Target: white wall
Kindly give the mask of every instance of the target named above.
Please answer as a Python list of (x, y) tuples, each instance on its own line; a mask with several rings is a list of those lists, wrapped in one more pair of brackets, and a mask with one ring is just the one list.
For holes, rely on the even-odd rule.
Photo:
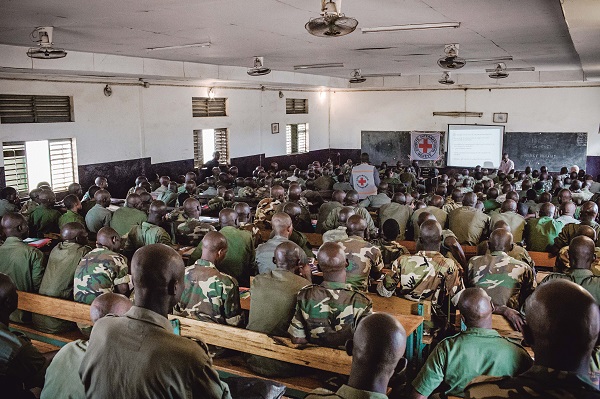
[[(215, 88), (216, 97), (228, 97), (228, 117), (192, 118), (191, 100), (192, 96), (207, 96), (208, 88), (151, 85), (148, 89), (137, 86), (114, 85), (112, 97), (105, 97), (103, 93), (104, 84), (0, 80), (0, 93), (9, 94), (68, 95), (73, 97), (74, 113), (74, 122), (41, 124), (0, 124), (0, 141), (24, 141), (73, 137), (77, 139), (78, 160), (80, 165), (152, 157), (152, 164), (193, 158), (193, 130), (208, 128), (228, 128), (230, 136), (230, 157), (236, 157), (264, 153), (268, 156), (285, 155), (285, 123), (310, 123), (310, 150), (329, 148), (329, 97), (316, 92), (304, 92), (284, 91), (285, 97), (308, 98), (310, 113), (306, 115), (285, 115), (285, 98), (279, 98), (277, 91), (269, 91)], [(271, 135), (271, 125), (274, 121), (280, 123), (280, 135)]]
[[(330, 140), (332, 148), (360, 148), (361, 130), (446, 130), (449, 123), (467, 123), (492, 124), (492, 113), (497, 112), (505, 112), (509, 114), (506, 132), (588, 132), (588, 155), (600, 155), (600, 87), (580, 87), (578, 88), (543, 88), (444, 90), (394, 91), (339, 92), (332, 93)], [(433, 111), (466, 111), (483, 112), (483, 118), (457, 118), (432, 116)]]

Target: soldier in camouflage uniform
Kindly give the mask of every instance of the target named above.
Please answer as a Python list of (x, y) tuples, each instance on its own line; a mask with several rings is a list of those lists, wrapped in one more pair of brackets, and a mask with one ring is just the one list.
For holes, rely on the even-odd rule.
[(206, 234), (211, 231), (216, 231), (215, 227), (208, 223), (202, 222), (199, 219), (201, 215), (201, 207), (199, 201), (192, 197), (185, 199), (183, 206), (183, 211), (174, 211), (168, 214), (166, 218), (177, 223), (176, 236), (177, 243), (184, 245), (197, 246)]
[[(291, 234), (289, 240), (295, 243), (300, 246), (306, 255), (310, 259), (315, 257), (312, 251), (312, 247), (307, 238), (303, 233), (298, 230), (298, 226), (300, 222), (301, 207), (297, 203), (293, 202), (286, 202), (282, 208), (283, 212), (289, 215), (292, 221), (293, 229)], [(273, 236), (275, 232), (271, 232), (271, 236)]]
[(150, 206), (148, 220), (140, 225), (133, 227), (127, 235), (127, 241), (125, 246), (125, 250), (131, 253), (140, 248), (146, 245), (158, 243), (162, 243), (168, 245), (172, 245), (171, 236), (163, 228), (159, 226), (167, 213), (167, 208), (163, 201), (153, 201)]
[[(367, 225), (370, 236), (375, 237), (377, 231), (375, 225), (371, 216), (367, 209), (362, 207), (358, 206), (359, 197), (356, 191), (348, 191), (344, 201), (344, 205), (353, 208), (356, 214), (364, 218), (367, 223)], [(341, 208), (334, 208), (323, 223), (323, 230), (326, 231), (334, 229), (340, 226), (339, 215)]]
[(244, 186), (239, 189), (238, 193), (238, 197), (243, 198), (253, 198), (256, 196), (255, 187), (255, 183), (253, 179), (251, 178), (247, 178), (245, 179), (244, 180)]
[(527, 309), (531, 309), (527, 315), (527, 322), (531, 335), (535, 357), (534, 366), (523, 374), (515, 377), (478, 377), (465, 387), (465, 397), (475, 399), (541, 398), (548, 399), (583, 399), (600, 398), (600, 393), (590, 381), (587, 372), (590, 368), (590, 358), (598, 336), (600, 317), (597, 304), (590, 294), (573, 283), (562, 279), (541, 285), (527, 302)]
[(211, 199), (208, 203), (208, 209), (211, 214), (218, 214), (221, 210), (225, 208), (229, 208), (233, 207), (233, 201), (234, 195), (232, 190), (226, 190), (222, 196), (218, 196)]
[(352, 337), (361, 318), (372, 313), (372, 302), (363, 294), (352, 290), (346, 282), (346, 258), (340, 244), (330, 242), (322, 245), (317, 256), (318, 261), (322, 271), (324, 280), (320, 285), (310, 285), (300, 290), (298, 294), (295, 314), (288, 330), (293, 343), (302, 344), (307, 342), (318, 345), (336, 348), (343, 347), (346, 341)]
[[(568, 272), (571, 268), (569, 258), (569, 251), (570, 245), (562, 248), (560, 250), (556, 260), (554, 271), (562, 273)], [(595, 243), (596, 239), (596, 235), (595, 230), (590, 226), (586, 225), (582, 225), (578, 227), (577, 234), (573, 239), (577, 237), (585, 236), (591, 238)], [(600, 247), (595, 247), (595, 253), (596, 257), (592, 262), (590, 269), (595, 276), (600, 276)]]
[(128, 273), (127, 259), (122, 255), (117, 252), (121, 245), (121, 238), (115, 230), (109, 227), (104, 227), (98, 232), (96, 244), (97, 248), (88, 253), (84, 256), (75, 270), (74, 281), (74, 301), (82, 303), (91, 304), (94, 299), (100, 295), (107, 292), (115, 292), (127, 295), (129, 290), (130, 277)]
[(534, 270), (525, 263), (516, 260), (507, 255), (513, 245), (511, 233), (503, 229), (495, 229), (490, 236), (489, 243), (490, 254), (471, 258), (469, 262), (467, 286), (477, 286), (483, 288), (491, 298), (496, 308), (495, 313), (504, 315), (516, 330), (522, 331), (523, 320), (519, 312), (528, 296), (532, 293), (536, 285)]
[(185, 274), (185, 286), (179, 303), (175, 308), (175, 314), (200, 320), (235, 326), (239, 326), (242, 322), (238, 284), (235, 278), (220, 272), (217, 268), (218, 264), (224, 259), (227, 252), (227, 240), (223, 235), (217, 232), (208, 232), (202, 240), (202, 257), (194, 265), (186, 267)]
[[(534, 270), (535, 264), (533, 260), (526, 249), (519, 245), (513, 245), (511, 249), (507, 254), (509, 256), (519, 261), (526, 263)], [(489, 240), (483, 240), (477, 247), (477, 255), (480, 256), (490, 254), (490, 251), (488, 246)], [(492, 230), (499, 229), (499, 228), (504, 229), (509, 232), (511, 232), (510, 225), (506, 221), (502, 220), (498, 220), (493, 226)]]
[(398, 284), (400, 284), (398, 295), (414, 301), (419, 301), (430, 298), (433, 306), (440, 312), (447, 299), (452, 297), (464, 287), (460, 274), (460, 267), (454, 260), (446, 258), (439, 252), (442, 241), (442, 230), (440, 224), (435, 220), (428, 219), (421, 224), (419, 243), (420, 250), (414, 255), (402, 255), (392, 265), (392, 274), (387, 274), (377, 287), (377, 292), (384, 297), (390, 297), (397, 292)]
[(367, 292), (369, 284), (369, 276), (376, 279), (380, 277), (380, 272), (384, 265), (379, 247), (373, 245), (364, 239), (367, 227), (366, 221), (360, 215), (353, 215), (348, 219), (347, 226), (348, 239), (339, 242), (345, 254), (348, 264), (346, 270), (347, 274), (346, 281), (352, 288), (360, 292)]
[(355, 212), (354, 208), (350, 207), (342, 207), (339, 212), (338, 217), (338, 223), (342, 224), (335, 229), (329, 230), (323, 233), (323, 242), (330, 242), (332, 241), (337, 242), (342, 241), (348, 239), (348, 236), (346, 224), (349, 217), (354, 216)]
[(275, 185), (271, 189), (271, 197), (267, 198), (263, 198), (257, 205), (255, 216), (255, 223), (259, 224), (265, 228), (270, 227), (270, 220), (274, 213), (276, 213), (277, 206), (283, 203), (285, 194), (284, 187)]
[(381, 252), (384, 267), (391, 268), (393, 262), (401, 256), (410, 254), (407, 248), (396, 241), (399, 233), (399, 223), (394, 219), (388, 219), (383, 225), (381, 230), (382, 238), (371, 240), (372, 244), (378, 246)]

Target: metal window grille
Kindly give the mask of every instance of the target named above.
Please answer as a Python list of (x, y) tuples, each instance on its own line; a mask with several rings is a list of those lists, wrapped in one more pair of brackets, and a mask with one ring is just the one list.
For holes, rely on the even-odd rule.
[(286, 114), (308, 114), (308, 99), (302, 99), (286, 98)]
[(70, 184), (76, 181), (76, 177), (73, 146), (71, 139), (49, 140), (49, 150), (51, 177), (51, 184), (54, 191), (59, 192), (67, 191)]
[(286, 125), (286, 154), (304, 153), (309, 151), (309, 144), (308, 123), (303, 123), (301, 124), (294, 124)]
[(7, 95), (0, 95), (0, 123), (4, 124), (21, 123), (42, 123), (69, 122), (73, 121), (72, 114), (72, 110), (71, 97), (67, 96)]
[(207, 97), (192, 97), (192, 111), (193, 117), (210, 117), (227, 116), (226, 108), (227, 98), (215, 98), (211, 99)]
[[(229, 163), (229, 152), (228, 133), (228, 129), (224, 128), (214, 129), (214, 145), (215, 151), (219, 151), (221, 155), (220, 160), (223, 162)], [(202, 130), (194, 130), (193, 134), (194, 144), (194, 164), (196, 168), (201, 168), (204, 163), (203, 154), (203, 147)]]
[(195, 168), (201, 168), (204, 163), (203, 156), (203, 152), (202, 131), (200, 130), (193, 130), (194, 148), (194, 164)]
[(3, 143), (3, 151), (4, 163), (6, 186), (15, 188), (20, 194), (27, 194), (29, 190), (27, 172), (27, 164), (25, 143), (10, 143)]

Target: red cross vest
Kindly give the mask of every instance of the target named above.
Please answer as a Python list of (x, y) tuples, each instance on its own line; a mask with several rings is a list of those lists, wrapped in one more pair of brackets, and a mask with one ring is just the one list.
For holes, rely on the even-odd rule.
[(359, 199), (363, 199), (371, 195), (377, 195), (377, 187), (374, 179), (375, 167), (371, 165), (367, 164), (361, 164), (352, 168), (352, 178), (354, 190), (359, 194)]

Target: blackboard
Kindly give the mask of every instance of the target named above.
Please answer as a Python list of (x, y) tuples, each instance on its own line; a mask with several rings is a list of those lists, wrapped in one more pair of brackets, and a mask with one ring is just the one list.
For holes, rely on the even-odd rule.
[[(395, 165), (398, 160), (404, 165), (410, 164), (411, 144), (411, 131), (361, 131), (361, 151), (369, 154), (371, 163), (375, 165), (379, 165), (385, 160), (390, 166)], [(434, 166), (433, 161), (419, 161), (419, 166)], [(445, 135), (442, 131), (441, 141), (440, 145), (442, 149), (445, 148)], [(443, 166), (445, 161), (443, 157), (435, 166)]]
[(514, 161), (516, 170), (523, 171), (526, 166), (530, 166), (534, 169), (538, 169), (542, 166), (547, 166), (550, 172), (559, 172), (561, 167), (575, 165), (585, 169), (587, 152), (587, 133), (547, 133), (507, 132), (504, 136), (504, 142), (503, 147), (505, 152), (509, 153), (509, 158)]

